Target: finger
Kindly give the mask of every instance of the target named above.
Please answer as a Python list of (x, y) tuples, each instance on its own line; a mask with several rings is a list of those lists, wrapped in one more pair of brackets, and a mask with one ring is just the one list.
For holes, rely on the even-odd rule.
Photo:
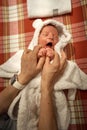
[(65, 53), (62, 49), (61, 52), (61, 56), (60, 65), (60, 69), (64, 68), (64, 67), (66, 64), (66, 60), (67, 58)]
[(57, 64), (60, 63), (60, 58), (57, 52), (54, 52), (54, 55), (53, 64)]
[(47, 64), (51, 63), (50, 62), (50, 59), (47, 55), (45, 62)]
[(32, 50), (26, 48), (23, 53), (26, 54), (32, 51)]
[(40, 71), (42, 68), (45, 62), (45, 57), (41, 57), (38, 62), (37, 66), (37, 70)]
[(33, 52), (37, 55), (42, 46), (40, 45), (36, 46), (35, 45)]

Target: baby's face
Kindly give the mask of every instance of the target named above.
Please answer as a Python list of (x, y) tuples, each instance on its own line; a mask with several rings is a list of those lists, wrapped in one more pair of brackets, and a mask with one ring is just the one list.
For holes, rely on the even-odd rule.
[(39, 36), (38, 43), (42, 45), (42, 47), (38, 54), (39, 57), (43, 56), (47, 56), (52, 60), (54, 56), (54, 50), (53, 52), (54, 48), (54, 47), (58, 41), (58, 32), (56, 28), (53, 26), (49, 25), (44, 27), (43, 28)]
[(54, 26), (48, 25), (44, 27), (43, 28), (40, 34), (38, 39), (38, 43), (42, 45), (42, 46), (46, 48), (47, 47), (53, 48), (54, 50), (54, 47), (58, 41), (58, 31), (57, 30)]

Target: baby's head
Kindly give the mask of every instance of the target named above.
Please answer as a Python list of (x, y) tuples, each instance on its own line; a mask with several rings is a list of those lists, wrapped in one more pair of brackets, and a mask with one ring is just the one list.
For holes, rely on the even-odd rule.
[(54, 51), (52, 50), (54, 50), (54, 46), (58, 43), (59, 37), (58, 36), (58, 32), (57, 28), (53, 25), (51, 24), (47, 24), (49, 25), (45, 25), (41, 30), (38, 38), (38, 44), (42, 45), (42, 47), (38, 54), (39, 58), (41, 56), (47, 56), (51, 58), (49, 59), (53, 59), (54, 55)]
[[(29, 49), (33, 50), (34, 46), (39, 45), (37, 44), (41, 44), (43, 48), (41, 48), (45, 50), (45, 51), (49, 51), (49, 49), (51, 53), (51, 50), (55, 50), (59, 53), (60, 53), (60, 49), (65, 47), (68, 43), (71, 38), (71, 36), (68, 32), (63, 24), (55, 20), (51, 19), (50, 19), (43, 21), (40, 19), (38, 19), (33, 22), (33, 26), (35, 29), (34, 35), (32, 40), (29, 46)], [(45, 53), (47, 52), (43, 52)]]
[(44, 47), (48, 47), (54, 49), (54, 46), (58, 43), (59, 37), (58, 36), (58, 32), (57, 28), (53, 25), (51, 24), (47, 24), (49, 25), (45, 25), (41, 30), (38, 38), (38, 44), (40, 44)]

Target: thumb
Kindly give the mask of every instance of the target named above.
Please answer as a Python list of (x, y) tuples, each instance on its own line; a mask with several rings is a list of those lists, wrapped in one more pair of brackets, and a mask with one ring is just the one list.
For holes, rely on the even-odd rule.
[(45, 62), (47, 64), (51, 63), (50, 62), (50, 59), (47, 55)]
[(41, 70), (45, 62), (45, 57), (41, 57), (38, 62), (37, 67), (38, 70)]

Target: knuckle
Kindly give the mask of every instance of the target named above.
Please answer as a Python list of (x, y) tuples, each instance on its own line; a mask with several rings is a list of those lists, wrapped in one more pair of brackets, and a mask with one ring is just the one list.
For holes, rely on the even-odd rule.
[(41, 67), (39, 65), (37, 68), (37, 72), (40, 72), (41, 71)]
[(65, 53), (64, 59), (66, 60), (67, 59), (67, 55)]
[(37, 74), (40, 73), (41, 69), (42, 68), (38, 68), (36, 72)]
[(39, 51), (39, 47), (37, 46), (35, 46), (33, 50), (33, 53), (37, 54)]
[(34, 51), (37, 47), (38, 46), (34, 46)]
[(63, 56), (66, 61), (67, 57), (67, 56), (65, 52)]
[(54, 65), (54, 67), (57, 71), (60, 67), (60, 64), (58, 63)]
[(34, 45), (34, 50), (39, 50), (40, 48), (39, 44), (38, 46), (37, 44), (35, 47)]

